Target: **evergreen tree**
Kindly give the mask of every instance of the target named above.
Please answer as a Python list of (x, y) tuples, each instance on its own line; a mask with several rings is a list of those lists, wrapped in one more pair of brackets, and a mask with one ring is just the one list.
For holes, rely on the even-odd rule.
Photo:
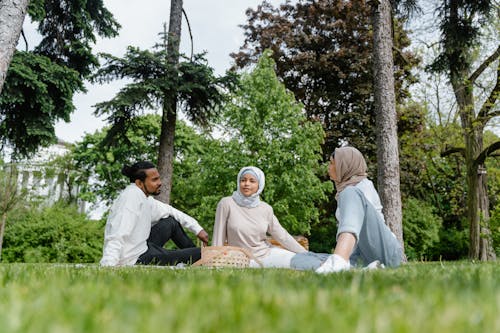
[(75, 107), (72, 100), (75, 93), (85, 91), (83, 82), (98, 65), (97, 57), (91, 51), (97, 35), (103, 37), (116, 37), (119, 25), (108, 10), (104, 6), (102, 0), (31, 0), (28, 7), (28, 14), (32, 20), (38, 24), (38, 30), (42, 36), (41, 42), (31, 51), (15, 51), (0, 98), (0, 141), (5, 145), (12, 146), (14, 156), (27, 156), (35, 152), (41, 146), (46, 146), (56, 141), (54, 126), (58, 120), (68, 121)]
[[(123, 59), (109, 54), (102, 54), (106, 61), (102, 68), (98, 70), (93, 80), (100, 83), (126, 78), (131, 79), (132, 83), (127, 84), (112, 100), (96, 104), (96, 115), (106, 114), (112, 127), (107, 134), (106, 144), (117, 144), (117, 139), (124, 134), (134, 118), (152, 109), (161, 109), (162, 115), (159, 147), (165, 148), (162, 139), (166, 136), (175, 134), (175, 124), (170, 123), (177, 121), (176, 116), (172, 117), (171, 101), (173, 96), (189, 120), (198, 126), (208, 126), (211, 119), (216, 116), (218, 107), (224, 100), (225, 96), (224, 91), (232, 89), (237, 82), (235, 74), (229, 73), (221, 77), (215, 77), (213, 69), (208, 66), (203, 54), (194, 55), (191, 61), (182, 56), (183, 61), (173, 65), (169, 59), (167, 32), (162, 32), (162, 44), (156, 45), (154, 51), (144, 50), (129, 46)], [(171, 184), (171, 179), (165, 186), (165, 191), (169, 191)], [(171, 126), (164, 127), (167, 117)], [(169, 155), (173, 164), (174, 156), (172, 151)], [(174, 142), (171, 142), (169, 149), (174, 149)], [(159, 149), (158, 154), (166, 152)]]

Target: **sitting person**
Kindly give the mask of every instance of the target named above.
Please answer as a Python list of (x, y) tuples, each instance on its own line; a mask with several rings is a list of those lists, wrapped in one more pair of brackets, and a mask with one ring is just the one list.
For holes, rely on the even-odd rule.
[(356, 148), (350, 147), (336, 148), (331, 156), (328, 172), (330, 177), (335, 183), (337, 192), (336, 197), (338, 205), (335, 215), (338, 222), (337, 241), (334, 252), (315, 272), (324, 274), (347, 270), (359, 264), (365, 265), (377, 263), (390, 267), (400, 266), (403, 256), (402, 249), (399, 242), (385, 223), (379, 196), (372, 183), (367, 177), (367, 168), (365, 160), (361, 153)]
[[(125, 266), (139, 264), (172, 265), (179, 263), (191, 263), (200, 259), (201, 251), (185, 233), (182, 226), (186, 227), (196, 235), (206, 245), (209, 240), (208, 235), (195, 219), (168, 205), (151, 197), (160, 193), (161, 182), (159, 173), (154, 164), (150, 162), (138, 162), (131, 166), (124, 166), (121, 173), (128, 177), (131, 183), (127, 186), (113, 203), (106, 223), (104, 240), (103, 255), (100, 262), (101, 266)], [(181, 249), (169, 250), (162, 247), (170, 238)]]
[[(216, 212), (212, 245), (216, 246), (227, 245), (240, 247), (248, 249), (261, 264), (265, 267), (290, 268), (291, 258), (297, 253), (307, 252), (280, 224), (270, 205), (260, 200), (260, 195), (264, 189), (265, 181), (264, 173), (257, 167), (248, 166), (241, 169), (237, 177), (237, 189), (231, 196), (222, 198), (218, 204)], [(286, 249), (270, 245), (266, 238), (268, 233)], [(255, 260), (251, 260), (250, 267), (260, 267)]]

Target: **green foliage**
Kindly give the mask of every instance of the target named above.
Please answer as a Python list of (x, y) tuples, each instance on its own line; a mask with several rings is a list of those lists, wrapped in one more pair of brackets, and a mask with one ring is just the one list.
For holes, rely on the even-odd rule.
[[(318, 222), (319, 212), (315, 205), (321, 203), (332, 189), (332, 182), (322, 182), (319, 177), (327, 171), (320, 163), (324, 132), (319, 122), (308, 121), (301, 104), (296, 102), (294, 97), (278, 79), (274, 71), (274, 64), (270, 51), (265, 51), (252, 73), (243, 76), (240, 89), (234, 94), (232, 102), (226, 105), (222, 120), (223, 136), (229, 139), (221, 143), (224, 154), (224, 163), (213, 161), (217, 164), (215, 168), (225, 168), (224, 175), (232, 174), (224, 187), (232, 190), (223, 194), (229, 196), (236, 187), (236, 176), (240, 168), (246, 165), (254, 165), (260, 167), (266, 175), (266, 187), (262, 195), (263, 199), (273, 206), (276, 215), (282, 224), (291, 232), (309, 234), (310, 224)], [(205, 177), (210, 178), (215, 167), (211, 165), (205, 169), (209, 172)]]
[(311, 226), (311, 232), (308, 238), (309, 244), (309, 250), (313, 252), (320, 253), (332, 253), (334, 249), (336, 244), (337, 222), (334, 217), (334, 213), (331, 213), (329, 217), (324, 218), (320, 220), (320, 223)]
[[(20, 206), (22, 206), (23, 199), (26, 195), (26, 191), (19, 188), (18, 177), (18, 170), (14, 166), (10, 165), (5, 165), (3, 161), (0, 161), (0, 217), (6, 216), (14, 210)], [(4, 224), (3, 218), (0, 223)], [(1, 245), (1, 238), (0, 243)]]
[(232, 89), (237, 79), (235, 75), (230, 73), (221, 77), (215, 77), (213, 69), (209, 67), (203, 54), (195, 55), (191, 61), (184, 61), (175, 66), (166, 61), (167, 53), (165, 49), (160, 49), (155, 51), (141, 50), (135, 47), (129, 46), (124, 57), (120, 58), (109, 54), (102, 54), (107, 63), (92, 77), (94, 82), (104, 83), (117, 79), (128, 78), (134, 81), (125, 86), (112, 100), (96, 104), (96, 115), (109, 115), (108, 120), (112, 127), (108, 134), (107, 141), (112, 142), (119, 139), (120, 134), (125, 133), (134, 117), (143, 114), (146, 109), (161, 109), (165, 112), (165, 107), (172, 96), (176, 97), (189, 120), (197, 125), (207, 125), (209, 120), (214, 117), (218, 105), (224, 101), (224, 89)]
[(430, 254), (429, 250), (439, 242), (439, 232), (442, 222), (441, 218), (434, 213), (434, 208), (425, 202), (412, 198), (408, 198), (403, 206), (403, 229), (405, 252), (409, 260), (429, 259)]
[(96, 40), (96, 35), (109, 38), (117, 36), (120, 26), (115, 20), (113, 16), (104, 6), (103, 0), (33, 0), (29, 2), (28, 14), (34, 21), (39, 23), (38, 30), (42, 36), (42, 40), (35, 49), (35, 53), (49, 58), (55, 63), (77, 71), (82, 79), (86, 77), (98, 66), (97, 58), (92, 52), (92, 45)]
[[(491, 158), (486, 161), (487, 170), (488, 174), (488, 188), (491, 208), (490, 212), (490, 230), (492, 235), (493, 247), (495, 251), (498, 259), (500, 256), (500, 159), (496, 158)], [(485, 140), (487, 145), (490, 139), (495, 141), (499, 138), (495, 135), (491, 139), (491, 133), (486, 131)]]
[(497, 258), (500, 257), (500, 201), (495, 207), (491, 214), (490, 224), (490, 228), (492, 235), (493, 247), (495, 251)]
[[(236, 188), (236, 177), (240, 168), (246, 165), (260, 166), (266, 174), (266, 187), (262, 198), (274, 207), (275, 213), (285, 227), (292, 232), (308, 234), (310, 225), (319, 221), (319, 210), (315, 205), (321, 203), (332, 190), (331, 182), (322, 182), (318, 176), (326, 173), (325, 167), (319, 164), (323, 132), (319, 123), (307, 121), (300, 105), (278, 80), (273, 70), (273, 61), (266, 55), (252, 73), (245, 76), (241, 83), (241, 88), (232, 97), (232, 102), (225, 105), (219, 124), (226, 129), (221, 139), (214, 139), (205, 133), (198, 134), (191, 128), (181, 124), (176, 132), (175, 143), (175, 166), (171, 204), (198, 219), (209, 233), (212, 229), (217, 202), (224, 196), (230, 195)], [(109, 146), (103, 145), (109, 128), (86, 136), (83, 142), (78, 144), (73, 153), (77, 166), (85, 175), (81, 184), (86, 200), (102, 200), (109, 203), (124, 186), (127, 181), (120, 173), (122, 165), (141, 159), (154, 159), (158, 143), (160, 116), (149, 115), (134, 118), (120, 144)], [(92, 174), (97, 182), (86, 182)]]
[[(160, 326), (171, 332), (210, 332), (229, 333), (272, 332), (307, 333), (327, 332), (446, 333), (495, 332), (498, 328), (500, 281), (500, 267), (499, 263), (443, 262), (439, 263), (410, 263), (398, 269), (389, 269), (370, 272), (360, 270), (323, 276), (314, 273), (277, 269), (166, 269), (151, 267), (140, 267), (103, 269), (94, 265), (0, 264), (0, 328), (9, 333), (67, 332), (76, 333), (101, 332), (157, 332)], [(196, 312), (196, 320), (190, 317)]]
[(13, 57), (2, 93), (0, 97), (0, 113), (2, 121), (0, 123), (0, 138), (4, 144), (9, 144), (14, 147), (14, 154), (25, 156), (36, 151), (39, 146), (45, 146), (56, 142), (54, 124), (60, 120), (69, 121), (70, 115), (74, 109), (72, 99), (75, 92), (84, 90), (82, 81), (78, 78), (78, 72), (67, 67), (58, 65), (46, 57), (27, 52), (18, 52)]
[(131, 123), (129, 129), (121, 136), (119, 141), (112, 146), (104, 144), (109, 128), (109, 126), (97, 131), (93, 134), (86, 134), (82, 141), (76, 144), (72, 152), (72, 157), (75, 162), (76, 169), (80, 171), (80, 175), (76, 180), (80, 186), (80, 197), (89, 202), (103, 201), (108, 204), (114, 199), (118, 192), (128, 184), (129, 180), (121, 174), (122, 167), (126, 164), (132, 164), (139, 160), (149, 160), (155, 163), (158, 147), (158, 140), (160, 129), (160, 115), (146, 115), (134, 119)]
[(97, 262), (101, 258), (104, 231), (102, 222), (87, 220), (84, 214), (80, 214), (75, 206), (70, 206), (60, 203), (51, 207), (47, 207), (40, 210), (29, 208), (9, 218), (5, 232), (4, 247), (2, 259), (5, 262), (34, 262), (85, 263)]
[(74, 111), (73, 98), (74, 92), (85, 91), (83, 81), (98, 65), (97, 57), (92, 54), (91, 46), (96, 40), (96, 35), (103, 37), (112, 37), (117, 35), (118, 24), (104, 6), (102, 0), (34, 0), (29, 3), (28, 14), (34, 21), (39, 23), (38, 30), (42, 36), (40, 44), (33, 51), (15, 52), (0, 98), (0, 141), (12, 147), (15, 157), (25, 157), (35, 152), (40, 146), (47, 146), (56, 141), (54, 125), (59, 120), (69, 121), (70, 115)]
[[(80, 175), (76, 180), (80, 187), (80, 198), (90, 202), (102, 202), (110, 204), (121, 190), (129, 183), (128, 179), (121, 174), (121, 170), (124, 164), (132, 164), (140, 160), (148, 160), (156, 163), (161, 116), (152, 114), (135, 117), (131, 120), (130, 125), (125, 133), (119, 137), (114, 145), (105, 145), (106, 139), (112, 127), (106, 127), (91, 134), (87, 134), (82, 141), (76, 144), (72, 152), (72, 158)], [(179, 179), (174, 182), (185, 183), (178, 178), (190, 177), (191, 173), (196, 174), (197, 170), (186, 163), (194, 158), (194, 164), (199, 157), (198, 135), (182, 121), (178, 121), (175, 140), (175, 178)], [(179, 200), (171, 202), (179, 204)], [(186, 170), (191, 168), (191, 172)]]
[[(436, 145), (433, 140), (434, 140), (425, 129), (425, 119), (426, 109), (415, 103), (410, 103), (407, 105), (402, 105), (398, 107), (398, 135), (400, 150), (400, 159), (399, 157), (400, 173), (401, 191), (403, 199), (409, 196), (422, 199), (427, 198), (428, 182), (423, 180), (426, 175), (426, 162), (427, 156), (437, 154)], [(371, 174), (376, 174), (374, 169)], [(375, 166), (377, 164), (371, 163)]]
[[(370, 159), (376, 155), (375, 134), (375, 114), (373, 92), (372, 50), (373, 40), (370, 2), (362, 0), (344, 1), (308, 0), (297, 2), (291, 2), (275, 7), (268, 3), (264, 3), (256, 9), (247, 11), (248, 23), (243, 26), (246, 39), (239, 52), (232, 55), (238, 67), (242, 68), (257, 61), (263, 50), (272, 48), (278, 76), (304, 106), (308, 118), (321, 120), (326, 133), (324, 154), (325, 160), (332, 150), (346, 141), (357, 147), (363, 147), (366, 156)], [(401, 102), (409, 95), (408, 88), (415, 80), (410, 71), (418, 62), (413, 53), (404, 50), (410, 45), (410, 41), (403, 27), (404, 22), (394, 18), (394, 48), (398, 50), (394, 55), (395, 85), (396, 99)]]
[[(415, 198), (427, 206), (432, 206), (435, 214), (442, 219), (442, 225), (439, 231), (439, 241), (427, 250), (425, 255), (427, 259), (439, 259), (454, 260), (468, 257), (468, 243), (469, 227), (465, 217), (467, 213), (466, 197), (467, 193), (466, 178), (466, 170), (464, 163), (463, 149), (457, 149), (455, 153), (450, 154), (452, 147), (463, 147), (463, 134), (459, 124), (452, 122), (447, 125), (440, 125), (433, 119), (426, 114), (426, 110), (418, 105), (410, 104), (399, 109), (400, 119), (398, 124), (400, 143), (401, 188), (404, 202), (411, 197)], [(489, 196), (493, 209), (498, 196), (500, 178), (492, 176), (500, 172), (495, 158), (487, 160)], [(497, 137), (486, 132), (484, 139), (485, 146), (496, 141)]]
[(0, 161), (0, 258), (1, 258), (3, 247), (3, 243), (5, 228), (7, 221), (7, 217), (11, 215), (12, 212), (22, 207), (26, 196), (26, 191), (19, 189), (18, 182), (18, 173), (14, 166), (8, 166), (4, 165), (3, 161)]
[(467, 221), (463, 218), (462, 218), (440, 230), (439, 235), (440, 242), (432, 251), (431, 258), (437, 260), (437, 259), (450, 260), (458, 260), (467, 258), (468, 254), (469, 240), (469, 233)]
[(481, 34), (481, 28), (498, 9), (495, 1), (489, 0), (465, 0), (458, 2), (445, 3), (439, 7), (439, 15), (440, 17), (439, 26), (441, 33), (440, 43), (442, 48), (442, 52), (429, 68), (435, 71), (446, 72), (452, 76), (469, 70), (471, 58), (470, 53)]
[[(482, 258), (493, 259), (492, 250), (489, 243), (486, 247), (481, 246), (480, 237), (485, 236), (473, 231), (488, 225), (481, 226), (480, 216), (486, 216), (484, 209), (489, 209), (478, 204), (483, 200), (482, 182), (479, 178), (476, 168), (483, 166), (484, 160), (483, 149), (487, 149), (490, 155), (500, 148), (500, 140), (493, 146), (487, 147), (483, 146), (484, 129), (490, 120), (499, 116), (495, 107), (500, 92), (499, 77), (495, 81), (485, 77), (485, 73), (497, 73), (499, 52), (498, 43), (494, 41), (493, 46), (497, 51), (489, 51), (488, 43), (482, 43), (480, 36), (493, 27), (497, 28), (498, 16), (498, 7), (495, 1), (487, 0), (466, 0), (445, 2), (438, 8), (440, 33), (440, 54), (428, 68), (432, 71), (446, 74), (452, 86), (461, 122), (463, 137), (463, 144), (459, 146), (463, 154), (467, 168), (466, 177), (468, 185), (475, 188), (467, 188), (467, 216), (470, 227), (470, 243), (469, 256), (477, 259)], [(484, 50), (488, 50), (488, 54), (479, 56)], [(484, 58), (478, 62), (478, 58)]]

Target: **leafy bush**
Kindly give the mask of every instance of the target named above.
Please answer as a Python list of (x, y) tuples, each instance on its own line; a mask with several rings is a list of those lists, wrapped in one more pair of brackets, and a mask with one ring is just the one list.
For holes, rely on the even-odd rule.
[(90, 221), (73, 206), (57, 202), (55, 205), (38, 210), (31, 210), (22, 212), (11, 217), (6, 226), (2, 262), (36, 262), (87, 263), (97, 262), (101, 258), (103, 239), (103, 223), (98, 221)]
[(494, 210), (492, 211), (490, 221), (490, 229), (491, 229), (493, 245), (497, 258), (500, 257), (500, 201), (496, 206)]
[(336, 220), (332, 217), (333, 218), (325, 218), (325, 222), (312, 225), (311, 228), (311, 234), (309, 237), (309, 250), (314, 252), (321, 253), (332, 253), (333, 250), (336, 244), (336, 240), (337, 224)]
[(435, 260), (439, 259), (446, 260), (458, 260), (467, 258), (469, 247), (469, 232), (467, 228), (462, 226), (468, 222), (464, 219), (458, 222), (459, 226), (449, 226), (440, 230), (439, 235), (440, 240), (439, 242), (432, 251), (431, 259)]
[(442, 223), (442, 219), (434, 214), (434, 208), (427, 203), (414, 198), (408, 198), (404, 204), (403, 209), (403, 227), (405, 248), (405, 252), (409, 260), (416, 260), (429, 257), (431, 253), (430, 250), (435, 244), (439, 242), (439, 233)]

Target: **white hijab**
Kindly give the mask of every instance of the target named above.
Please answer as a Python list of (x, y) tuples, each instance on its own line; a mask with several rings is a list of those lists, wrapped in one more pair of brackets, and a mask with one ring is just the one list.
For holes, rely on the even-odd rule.
[[(260, 203), (260, 195), (264, 189), (265, 183), (265, 176), (262, 170), (256, 167), (251, 166), (247, 166), (240, 169), (237, 178), (237, 190), (233, 192), (232, 197), (235, 202), (240, 206), (251, 208), (257, 207)], [(244, 195), (240, 192), (240, 180), (244, 174), (248, 173), (252, 174), (257, 177), (258, 183), (258, 188), (257, 192), (248, 197)]]

